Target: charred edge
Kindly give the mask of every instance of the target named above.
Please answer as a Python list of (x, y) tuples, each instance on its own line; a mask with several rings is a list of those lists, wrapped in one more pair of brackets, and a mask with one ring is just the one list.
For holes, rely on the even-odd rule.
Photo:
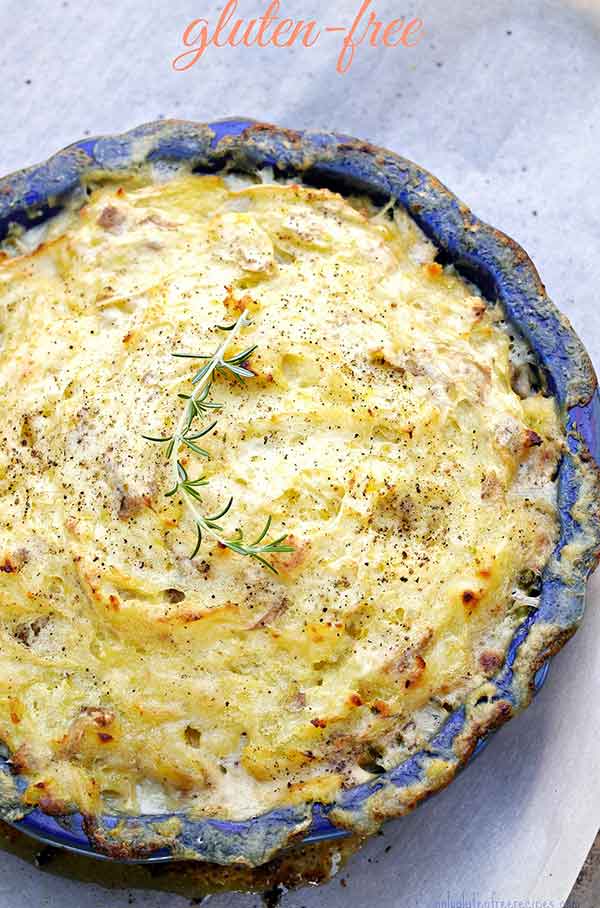
[(471, 757), (479, 741), (508, 721), (515, 714), (512, 705), (508, 700), (500, 700), (493, 703), (491, 711), (481, 719), (476, 717), (468, 717), (465, 727), (454, 742), (454, 749), (459, 760), (454, 774), (464, 767)]
[(98, 817), (88, 814), (82, 814), (82, 826), (91, 846), (100, 853), (115, 860), (128, 861), (143, 860), (160, 848), (169, 847), (169, 842), (162, 839), (150, 840), (146, 842), (138, 841), (127, 841), (122, 838), (109, 838), (107, 833), (100, 824)]
[(531, 653), (527, 664), (526, 681), (526, 697), (520, 705), (521, 710), (526, 708), (532, 700), (535, 690), (535, 680), (537, 673), (547, 661), (557, 654), (574, 635), (578, 627), (570, 627), (565, 629), (561, 628), (557, 628), (554, 637), (549, 640), (544, 641), (544, 645), (536, 652)]

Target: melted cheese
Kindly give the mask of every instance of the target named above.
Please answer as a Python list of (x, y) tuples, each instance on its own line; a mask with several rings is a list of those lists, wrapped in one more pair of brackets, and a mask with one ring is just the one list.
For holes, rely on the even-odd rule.
[[(1, 376), (3, 399), (0, 422), (0, 735), (30, 783), (25, 799), (49, 809), (113, 807), (133, 811), (183, 807), (201, 815), (248, 817), (282, 803), (333, 799), (341, 786), (362, 781), (419, 747), (449, 713), (498, 668), (513, 630), (533, 600), (517, 593), (521, 580), (541, 570), (557, 537), (553, 474), (562, 443), (555, 402), (536, 393), (522, 399), (511, 387), (511, 341), (499, 313), (452, 270), (434, 263), (434, 249), (399, 207), (376, 214), (369, 203), (298, 185), (239, 185), (214, 176), (181, 175), (159, 184), (139, 180), (95, 190), (82, 209), (53, 226), (41, 248), (0, 261)], [(236, 346), (259, 345), (250, 363), (256, 375), (244, 387), (218, 378), (213, 395), (224, 404), (216, 430), (205, 440), (212, 459), (183, 458), (192, 477), (205, 472), (211, 482), (202, 491), (207, 514), (234, 497), (225, 529), (258, 532), (270, 514), (276, 534), (288, 533), (295, 552), (274, 557), (279, 575), (206, 540), (192, 561), (195, 530), (179, 497), (164, 497), (171, 483), (162, 449), (141, 437), (171, 433), (197, 364), (172, 352), (212, 352), (223, 337), (214, 326), (233, 320), (246, 305), (254, 318)]]

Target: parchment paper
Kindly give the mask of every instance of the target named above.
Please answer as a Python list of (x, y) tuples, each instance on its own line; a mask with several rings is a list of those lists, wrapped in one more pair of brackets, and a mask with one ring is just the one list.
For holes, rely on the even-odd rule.
[[(424, 19), (424, 38), (414, 50), (359, 48), (351, 71), (342, 77), (334, 71), (340, 37), (328, 34), (312, 49), (209, 48), (204, 61), (185, 74), (172, 72), (169, 61), (179, 52), (182, 29), (195, 16), (215, 20), (218, 5), (207, 0), (124, 0), (108, 3), (68, 0), (28, 0), (19, 4), (2, 0), (0, 7), (0, 61), (2, 65), (0, 174), (37, 161), (87, 133), (116, 132), (162, 115), (204, 120), (238, 113), (294, 127), (334, 128), (390, 147), (428, 167), (484, 218), (519, 240), (534, 259), (553, 298), (572, 321), (600, 366), (599, 256), (600, 141), (600, 7), (594, 0), (489, 2), (416, 0), (401, 5), (384, 0), (372, 4), (382, 20), (412, 14)], [(501, 731), (480, 758), (449, 788), (367, 845), (342, 874), (348, 883), (291, 893), (283, 903), (290, 908), (305, 906), (409, 908), (500, 908), (502, 901), (560, 908), (566, 899), (600, 823), (599, 690), (600, 576), (590, 585), (588, 614), (578, 635), (554, 661), (547, 685), (530, 710)], [(0, 855), (0, 907), (120, 908), (129, 904), (171, 908), (187, 902), (164, 894), (113, 893), (47, 876), (9, 855)], [(350, 25), (359, 4), (351, 0), (320, 5), (316, 0), (283, 0), (284, 13), (297, 18), (317, 17), (322, 25)], [(215, 896), (213, 907), (258, 905), (258, 896)], [(262, 13), (266, 3), (240, 0), (240, 13), (248, 17)]]

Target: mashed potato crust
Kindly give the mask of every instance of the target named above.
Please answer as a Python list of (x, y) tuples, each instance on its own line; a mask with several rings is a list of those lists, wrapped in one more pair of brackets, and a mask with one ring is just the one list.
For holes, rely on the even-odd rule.
[[(452, 710), (499, 669), (514, 629), (536, 602), (536, 583), (558, 536), (554, 475), (563, 443), (555, 402), (528, 379), (530, 356), (493, 306), (452, 269), (435, 263), (435, 250), (399, 206), (377, 212), (369, 201), (290, 183), (256, 183), (215, 176), (182, 175), (163, 183), (135, 179), (95, 189), (83, 207), (55, 224), (35, 251), (17, 239), (0, 265), (0, 370), (3, 394), (0, 426), (0, 735), (29, 784), (25, 801), (51, 811), (117, 809), (138, 813), (180, 808), (202, 816), (245, 818), (282, 804), (333, 800), (341, 787), (365, 781), (420, 748)], [(161, 449), (141, 437), (172, 432), (196, 365), (172, 352), (212, 352), (222, 338), (215, 325), (233, 321), (245, 307), (254, 320), (237, 345), (259, 345), (249, 364), (256, 376), (243, 387), (220, 378), (213, 391), (223, 405), (215, 431), (205, 440), (212, 459), (184, 458), (186, 469), (211, 479), (203, 491), (208, 514), (234, 496), (227, 527), (260, 531), (269, 514), (278, 533), (287, 533), (295, 551), (273, 557), (278, 575), (207, 540), (192, 561), (195, 531), (179, 497), (165, 498), (170, 478)]]

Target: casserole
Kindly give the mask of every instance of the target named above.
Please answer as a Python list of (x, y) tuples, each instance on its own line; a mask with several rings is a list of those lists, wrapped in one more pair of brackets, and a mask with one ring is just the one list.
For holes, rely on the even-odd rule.
[[(322, 135), (303, 135), (258, 124), (231, 122), (202, 126), (169, 122), (144, 127), (118, 139), (97, 139), (73, 146), (43, 166), (5, 180), (1, 215), (10, 243), (22, 242), (17, 226), (41, 226), (70, 205), (77, 205), (82, 183), (122, 182), (147, 162), (168, 177), (177, 162), (187, 162), (199, 176), (225, 170), (252, 173), (271, 166), (281, 182), (300, 176), (304, 183), (362, 197), (383, 209), (395, 199), (438, 248), (431, 278), (451, 265), (490, 301), (500, 301), (504, 314), (536, 355), (549, 400), (557, 401), (565, 429), (566, 444), (558, 471), (560, 537), (544, 569), (538, 606), (516, 628), (502, 666), (497, 665), (481, 690), (469, 691), (470, 700), (447, 716), (424, 746), (393, 767), (377, 765), (368, 782), (339, 788), (326, 803), (280, 803), (272, 812), (241, 818), (194, 818), (182, 811), (137, 818), (127, 814), (65, 813), (53, 802), (41, 804), (61, 817), (51, 819), (38, 806), (22, 819), (22, 793), (29, 787), (24, 773), (15, 775), (15, 758), (7, 755), (3, 780), (5, 817), (51, 841), (80, 848), (84, 830), (92, 851), (123, 858), (197, 857), (219, 863), (262, 864), (289, 843), (308, 836), (336, 835), (348, 828), (365, 835), (376, 830), (384, 819), (408, 811), (423, 797), (447, 783), (469, 757), (480, 738), (529, 702), (537, 670), (574, 630), (582, 615), (585, 578), (594, 564), (598, 548), (597, 476), (594, 462), (597, 401), (593, 371), (586, 354), (566, 322), (555, 313), (527, 257), (507, 239), (479, 222), (429, 175), (402, 159), (354, 140)], [(108, 231), (116, 221), (106, 215)]]

